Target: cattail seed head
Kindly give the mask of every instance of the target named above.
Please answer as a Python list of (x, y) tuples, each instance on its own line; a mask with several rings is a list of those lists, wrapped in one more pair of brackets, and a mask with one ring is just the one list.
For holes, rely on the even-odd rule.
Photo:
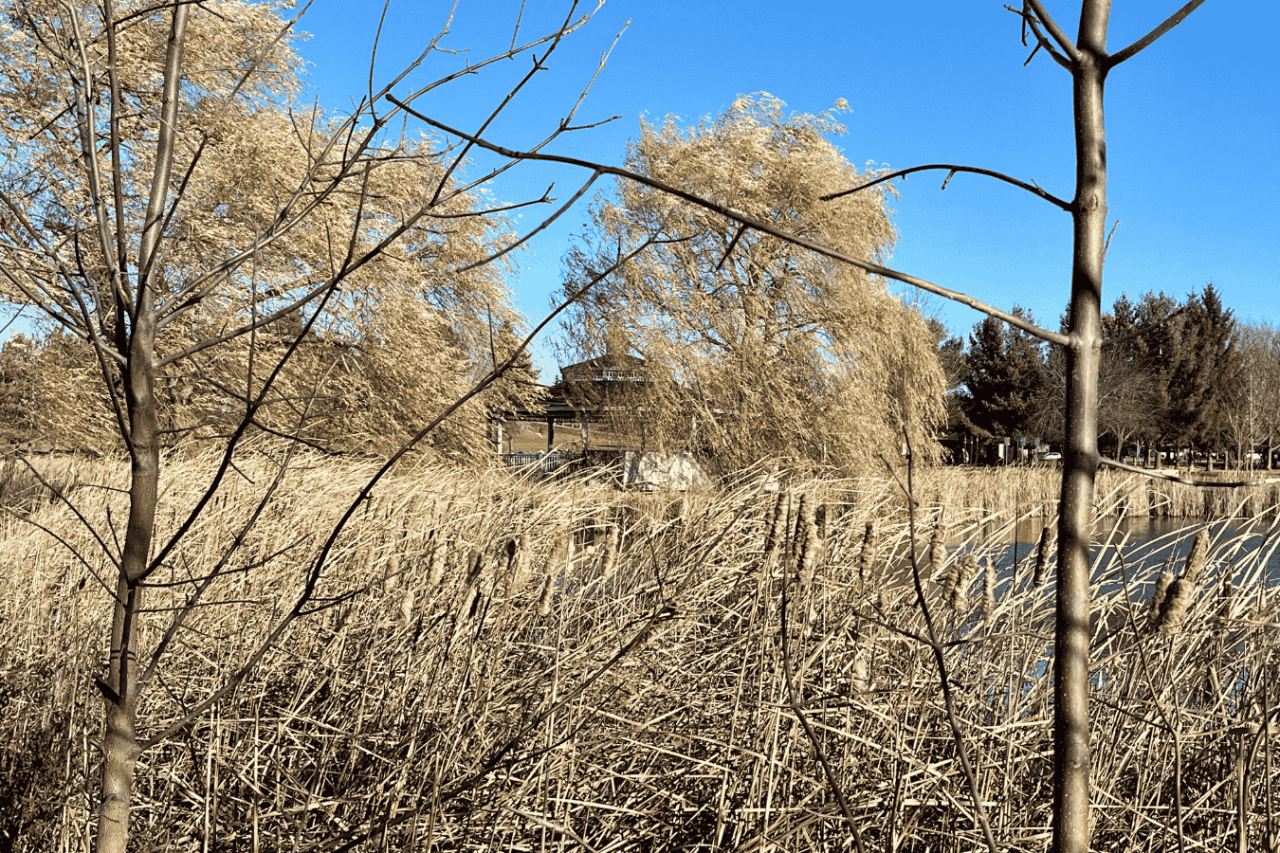
[(806, 506), (807, 502), (806, 496), (802, 494), (794, 508), (788, 520), (787, 530), (789, 537), (787, 556), (791, 558), (797, 557), (805, 525), (805, 519), (811, 515), (810, 507)]
[(473, 586), (481, 575), (485, 567), (484, 554), (481, 549), (473, 548), (468, 552), (467, 563), (467, 569), (465, 579), (465, 583), (467, 587)]
[(554, 579), (552, 575), (548, 574), (545, 579), (543, 585), (537, 604), (537, 614), (541, 617), (549, 616), (551, 609), (552, 591), (554, 583)]
[(414, 610), (415, 596), (413, 589), (409, 588), (405, 592), (402, 598), (400, 606), (400, 610), (403, 622), (407, 626), (412, 620)]
[(865, 693), (870, 689), (869, 668), (866, 660), (864, 651), (860, 648), (855, 655), (851, 680), (853, 689), (859, 693)]
[(511, 595), (523, 585), (527, 561), (527, 543), (526, 534), (522, 533), (510, 539), (508, 547), (508, 565), (506, 577), (507, 594)]
[(808, 586), (812, 581), (820, 547), (818, 532), (814, 517), (808, 510), (802, 498), (800, 517), (798, 521), (798, 532), (799, 550), (797, 559), (799, 580), (802, 587)]
[(1203, 569), (1208, 549), (1208, 531), (1201, 531), (1194, 540), (1184, 566), (1182, 577), (1188, 579), (1194, 585)]
[(547, 575), (551, 575), (564, 570), (570, 558), (571, 535), (560, 536), (548, 557), (546, 568)]
[(950, 574), (954, 581), (950, 584), (949, 596), (951, 609), (956, 612), (960, 612), (964, 605), (965, 596), (977, 574), (978, 570), (977, 558), (972, 554), (966, 554)]
[(820, 551), (820, 557), (825, 555), (827, 545), (829, 538), (828, 520), (829, 514), (829, 510), (827, 504), (823, 503), (819, 503), (815, 510), (814, 519)]
[(994, 617), (995, 605), (995, 571), (989, 560), (987, 560), (983, 574), (982, 620), (990, 626)]
[(1173, 572), (1167, 569), (1159, 575), (1156, 583), (1148, 612), (1149, 625), (1153, 629), (1160, 628), (1162, 614), (1169, 589), (1175, 579)]
[[(1165, 593), (1161, 598), (1157, 610), (1157, 600), (1153, 597), (1154, 627), (1166, 634), (1176, 633), (1185, 622), (1195, 594), (1196, 582), (1203, 569), (1208, 547), (1208, 531), (1201, 531), (1194, 540), (1185, 562), (1182, 575), (1165, 585)], [(1161, 584), (1170, 573), (1165, 571), (1157, 585), (1157, 594), (1159, 593)]]
[(784, 522), (784, 505), (787, 500), (786, 492), (780, 492), (777, 496), (769, 519), (764, 551), (764, 562), (767, 563), (781, 551), (780, 538)]
[(1164, 633), (1169, 634), (1176, 633), (1182, 626), (1186, 620), (1188, 612), (1194, 593), (1195, 586), (1193, 581), (1184, 575), (1177, 579), (1170, 585), (1160, 617), (1158, 627)]
[(875, 558), (876, 540), (876, 531), (874, 523), (868, 523), (865, 529), (858, 567), (859, 581), (865, 583)]
[(433, 589), (440, 585), (443, 579), (448, 556), (447, 547), (444, 543), (436, 543), (433, 538), (428, 544), (427, 569), (427, 589)]
[(507, 538), (503, 545), (503, 553), (505, 560), (504, 577), (510, 578), (513, 569), (520, 555), (518, 536), (512, 536)]
[(620, 529), (618, 524), (612, 523), (607, 526), (601, 570), (601, 580), (607, 579), (612, 573), (616, 565), (620, 541)]
[(1046, 524), (1041, 531), (1034, 564), (1032, 585), (1037, 588), (1044, 583), (1052, 539), (1052, 526)]
[(468, 619), (472, 619), (476, 616), (481, 604), (489, 590), (488, 587), (490, 583), (488, 579), (483, 578), (471, 588), (472, 592), (470, 600), (465, 608)]

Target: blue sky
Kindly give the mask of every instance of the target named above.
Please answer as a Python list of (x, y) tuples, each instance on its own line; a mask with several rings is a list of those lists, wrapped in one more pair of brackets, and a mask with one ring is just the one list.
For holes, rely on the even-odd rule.
[[(1068, 199), (1073, 193), (1074, 167), (1069, 75), (1042, 52), (1026, 68), (1018, 18), (998, 0), (924, 0), (909, 4), (800, 0), (786, 5), (742, 0), (609, 0), (588, 25), (567, 39), (544, 71), (486, 135), (515, 149), (541, 141), (568, 111), (618, 33), (626, 28), (575, 119), (581, 124), (621, 116), (606, 126), (564, 135), (548, 151), (619, 165), (642, 116), (656, 122), (673, 113), (686, 125), (723, 109), (739, 94), (767, 91), (801, 112), (819, 112), (846, 98), (848, 134), (835, 140), (850, 161), (902, 168), (937, 161), (999, 169)], [(1280, 80), (1272, 42), (1280, 24), (1280, 3), (1210, 0), (1170, 34), (1111, 73), (1107, 88), (1110, 219), (1119, 221), (1107, 260), (1104, 301), (1157, 289), (1181, 296), (1212, 281), (1239, 318), (1280, 323), (1280, 158), (1276, 158)], [(1027, 193), (978, 176), (959, 175), (941, 192), (942, 173), (926, 173), (900, 183), (895, 218), (901, 235), (891, 266), (1001, 306), (1023, 305), (1054, 329), (1069, 296), (1070, 216)], [(311, 95), (329, 111), (340, 111), (368, 87), (370, 50), (381, 5), (360, 0), (316, 0), (299, 27), (312, 35), (299, 49), (310, 64)], [(462, 0), (443, 46), (467, 53), (433, 55), (396, 91), (400, 94), (510, 46), (521, 0)], [(447, 85), (418, 100), (415, 107), (453, 126), (474, 129), (531, 64), (524, 56)], [(531, 321), (542, 319), (560, 276), (560, 257), (587, 219), (585, 202), (531, 244), (513, 288)], [(379, 50), (374, 80), (382, 84), (416, 56), (444, 22), (450, 2), (392, 2)], [(572, 169), (529, 165), (492, 186), (497, 198), (510, 202), (536, 197), (554, 180), (553, 195), (566, 200), (588, 176)], [(1176, 9), (1181, 0), (1115, 3), (1108, 45), (1114, 52), (1144, 34)], [(563, 0), (526, 0), (519, 41), (546, 30), (570, 9)], [(932, 305), (955, 331), (968, 331), (981, 317), (968, 308), (934, 299)], [(1080, 3), (1048, 0), (1047, 8), (1073, 37)], [(544, 344), (535, 349), (544, 382), (555, 379), (555, 362)], [(540, 220), (536, 209), (518, 223), (526, 231)]]

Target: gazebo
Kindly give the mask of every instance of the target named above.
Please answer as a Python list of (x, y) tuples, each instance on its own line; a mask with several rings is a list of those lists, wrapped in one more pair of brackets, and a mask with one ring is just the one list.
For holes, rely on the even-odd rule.
[(584, 450), (588, 441), (588, 423), (606, 421), (620, 408), (633, 406), (636, 388), (650, 382), (644, 359), (624, 352), (611, 351), (602, 355), (561, 368), (559, 381), (547, 388), (542, 398), (535, 403), (514, 406), (497, 414), (495, 434), (498, 448), (502, 447), (504, 422), (508, 420), (524, 422), (545, 422), (547, 427), (547, 453), (553, 450), (556, 423), (576, 423), (581, 431)]

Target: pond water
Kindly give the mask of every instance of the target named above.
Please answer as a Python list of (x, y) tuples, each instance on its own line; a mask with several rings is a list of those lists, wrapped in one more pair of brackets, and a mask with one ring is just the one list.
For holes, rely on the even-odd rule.
[[(1179, 574), (1194, 539), (1202, 531), (1209, 532), (1210, 548), (1202, 584), (1217, 581), (1228, 570), (1237, 589), (1265, 577), (1268, 586), (1280, 582), (1280, 526), (1273, 521), (1267, 523), (1160, 517), (1132, 517), (1121, 520), (1103, 518), (1095, 527), (1091, 577), (1103, 595), (1119, 590), (1123, 583), (1122, 567), (1132, 585), (1152, 582), (1166, 567)], [(1048, 519), (1030, 518), (1022, 520), (1013, 530), (1007, 526), (1002, 532), (982, 531), (950, 544), (949, 551), (954, 558), (969, 552), (996, 564), (998, 595), (1013, 577), (1015, 564), (1020, 586), (1030, 575), (1041, 533)], [(1135, 590), (1135, 598), (1146, 598), (1144, 593)]]

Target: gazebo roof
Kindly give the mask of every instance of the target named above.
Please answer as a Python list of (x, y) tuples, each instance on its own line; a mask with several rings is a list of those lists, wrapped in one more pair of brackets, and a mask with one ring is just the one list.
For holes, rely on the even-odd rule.
[(582, 382), (632, 380), (642, 380), (647, 378), (644, 359), (626, 353), (608, 352), (599, 356), (561, 368), (561, 382)]

